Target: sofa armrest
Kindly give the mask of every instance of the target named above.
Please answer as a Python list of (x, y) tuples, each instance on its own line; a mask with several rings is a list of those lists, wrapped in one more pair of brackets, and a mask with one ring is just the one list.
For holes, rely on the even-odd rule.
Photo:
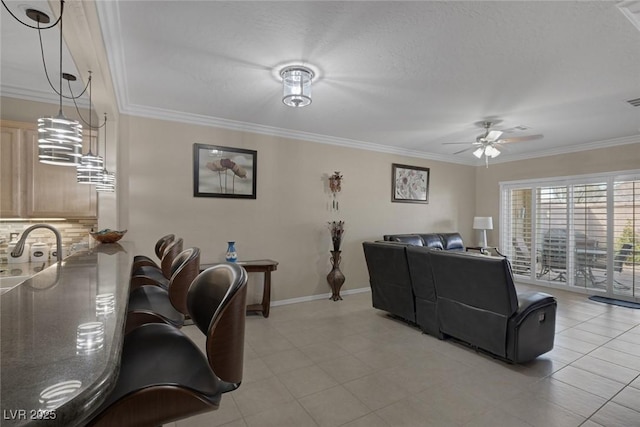
[[(557, 304), (555, 298), (551, 295), (545, 293), (528, 291), (528, 292), (517, 293), (518, 303), (518, 309), (510, 319), (510, 322), (515, 325), (519, 324), (523, 320), (531, 313), (542, 307), (550, 305)], [(545, 319), (539, 319), (542, 321)]]
[(555, 333), (555, 323), (557, 303), (554, 297), (548, 294), (536, 292), (523, 292), (518, 295), (518, 309), (509, 320), (507, 339), (506, 343), (507, 359), (513, 363), (525, 363), (553, 349)]

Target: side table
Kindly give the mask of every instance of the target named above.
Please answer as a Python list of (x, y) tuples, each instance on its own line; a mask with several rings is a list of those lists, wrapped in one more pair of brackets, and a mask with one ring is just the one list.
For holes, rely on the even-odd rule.
[(477, 246), (468, 246), (470, 247), (466, 247), (465, 251), (477, 251), (485, 255), (492, 255), (492, 252), (495, 252), (498, 256), (503, 257), (507, 257), (501, 253), (498, 249), (497, 247), (493, 247), (489, 246), (485, 247)]
[[(262, 301), (261, 303), (247, 305), (247, 312), (257, 312), (262, 313), (263, 317), (268, 318), (269, 316), (271, 289), (271, 272), (277, 270), (278, 262), (270, 259), (265, 259), (263, 260), (255, 260), (237, 261), (236, 264), (241, 265), (249, 273), (264, 273), (264, 285)], [(202, 271), (218, 263), (208, 263), (206, 264), (200, 264), (200, 270)]]

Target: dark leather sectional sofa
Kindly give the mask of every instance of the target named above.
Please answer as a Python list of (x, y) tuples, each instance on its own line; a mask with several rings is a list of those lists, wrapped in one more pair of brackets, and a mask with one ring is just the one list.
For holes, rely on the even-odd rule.
[[(505, 258), (487, 256), (465, 252), (461, 237), (456, 233), (445, 234), (397, 235), (384, 236), (387, 241), (364, 242), (363, 246), (370, 277), (373, 306), (418, 325), (424, 332), (439, 338), (453, 337), (512, 363), (522, 363), (531, 360), (553, 348), (555, 329), (556, 300), (550, 295), (538, 292), (517, 293), (514, 285), (509, 261)], [(419, 241), (411, 238), (405, 236), (421, 236)], [(459, 241), (460, 245), (452, 245), (450, 241)], [(397, 236), (404, 236), (400, 243)], [(443, 250), (448, 245), (453, 249)]]

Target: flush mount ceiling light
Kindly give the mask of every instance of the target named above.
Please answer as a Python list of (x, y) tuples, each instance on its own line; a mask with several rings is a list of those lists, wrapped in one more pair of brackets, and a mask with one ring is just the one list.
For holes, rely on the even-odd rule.
[(283, 103), (288, 106), (293, 107), (304, 107), (312, 103), (311, 94), (311, 84), (314, 77), (314, 72), (310, 69), (304, 66), (298, 65), (284, 67), (280, 73), (283, 83)]

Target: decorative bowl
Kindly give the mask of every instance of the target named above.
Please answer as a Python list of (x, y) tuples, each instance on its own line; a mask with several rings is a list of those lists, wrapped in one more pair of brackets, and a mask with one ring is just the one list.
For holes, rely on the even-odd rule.
[(114, 243), (118, 241), (123, 237), (127, 230), (120, 231), (108, 229), (106, 229), (96, 232), (90, 232), (91, 236), (97, 241), (101, 243)]

